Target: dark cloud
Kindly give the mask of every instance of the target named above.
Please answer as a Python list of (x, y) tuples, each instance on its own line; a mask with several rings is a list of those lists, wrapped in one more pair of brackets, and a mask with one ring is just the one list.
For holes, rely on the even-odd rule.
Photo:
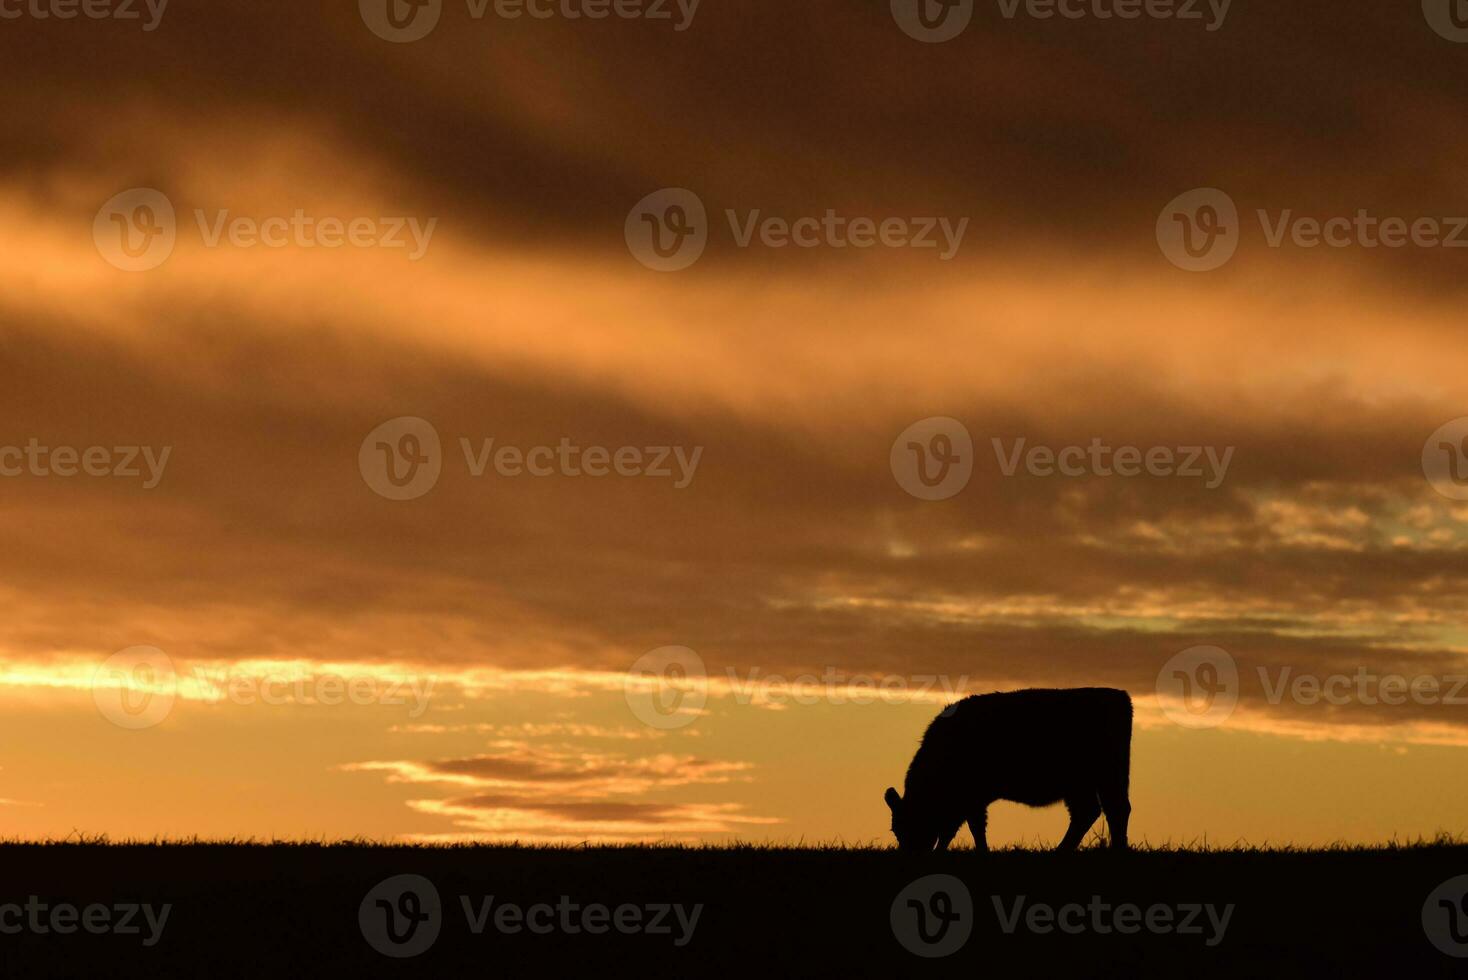
[[(3, 140), (10, 174), (46, 194), (46, 175), (68, 169), (142, 184), (189, 178), (174, 145), (231, 153), (219, 133), (305, 133), (387, 172), (387, 198), (417, 211), (450, 216), (465, 236), (558, 252), (568, 245), (617, 252), (626, 209), (651, 189), (672, 184), (696, 188), (712, 208), (968, 215), (978, 226), (965, 260), (1044, 248), (1077, 261), (1103, 248), (1110, 256), (1152, 256), (1151, 224), (1163, 203), (1192, 186), (1221, 185), (1244, 206), (1330, 214), (1449, 215), (1468, 208), (1453, 165), (1467, 134), (1459, 107), (1468, 93), (1454, 49), (1428, 28), (1416, 4), (1342, 10), (1325, 0), (1262, 8), (1236, 4), (1218, 32), (1174, 21), (1006, 20), (994, 4), (980, 4), (970, 31), (947, 45), (916, 44), (896, 29), (883, 3), (704, 3), (687, 32), (644, 21), (472, 21), (463, 4), (448, 3), (440, 28), (420, 43), (391, 46), (370, 35), (350, 4), (319, 11), (288, 3), (172, 5), (161, 28), (149, 34), (110, 22), (10, 21), (0, 76), (13, 94)], [(1455, 288), (1456, 256), (1442, 250), (1379, 252), (1369, 264), (1386, 275), (1434, 289)], [(110, 97), (105, 108), (94, 102), (93, 72), (106, 72)], [(727, 261), (773, 259), (715, 242)], [(1319, 272), (1333, 260), (1320, 250), (1293, 257)], [(778, 256), (783, 264), (823, 260), (819, 252)], [(1266, 252), (1255, 228), (1252, 252)]]
[[(421, 45), (388, 46), (365, 30), (352, 7), (176, 5), (149, 35), (111, 23), (6, 22), (3, 197), (17, 244), (0, 295), (0, 443), (161, 444), (174, 454), (158, 491), (116, 481), (1, 480), (0, 571), (19, 609), (0, 631), (8, 653), (33, 658), (152, 642), (196, 660), (272, 656), (413, 659), (448, 667), (622, 669), (642, 651), (673, 642), (696, 647), (714, 667), (968, 674), (1021, 683), (1107, 682), (1145, 692), (1171, 652), (1213, 642), (1250, 662), (1446, 673), (1461, 664), (1464, 519), (1421, 479), (1422, 439), (1466, 404), (1456, 306), (1437, 294), (1462, 280), (1452, 253), (1276, 252), (1247, 239), (1238, 264), (1184, 284), (1157, 255), (1151, 227), (1163, 202), (1193, 185), (1226, 186), (1244, 207), (1443, 216), (1468, 207), (1457, 175), (1467, 85), (1453, 52), (1410, 5), (1343, 11), (1321, 0), (1233, 12), (1216, 34), (1175, 23), (1008, 22), (983, 5), (970, 32), (945, 46), (906, 39), (878, 3), (706, 3), (686, 33), (640, 22), (472, 24), (459, 8)], [(155, 274), (125, 280), (100, 264), (87, 234), (101, 198), (135, 182), (167, 187), (182, 206), (265, 210), (314, 205), (441, 215), (440, 249), (420, 264), (291, 254), (276, 262), (191, 244)], [(620, 233), (627, 208), (651, 188), (695, 186), (713, 210), (969, 215), (977, 237), (952, 268), (823, 254), (730, 254), (726, 241), (682, 280), (655, 280), (628, 260)], [(524, 445), (703, 446), (693, 485), (624, 479), (471, 479), (458, 437)], [(1227, 479), (1213, 491), (1192, 480), (1000, 476), (989, 438), (1031, 443), (1233, 447)], [(887, 468), (892, 438), (917, 417), (960, 417), (976, 438), (976, 477), (958, 498), (930, 505), (903, 494)], [(428, 417), (444, 438), (446, 472), (429, 498), (400, 505), (374, 496), (355, 469), (358, 444), (384, 418)], [(564, 778), (512, 760), (480, 760), (534, 780)], [(1411, 713), (1358, 710), (1390, 723)]]

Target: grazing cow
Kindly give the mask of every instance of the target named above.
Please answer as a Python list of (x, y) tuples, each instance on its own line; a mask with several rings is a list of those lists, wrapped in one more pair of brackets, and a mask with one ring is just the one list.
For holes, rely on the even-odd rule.
[(988, 805), (1000, 799), (1037, 807), (1064, 801), (1071, 823), (1057, 850), (1075, 849), (1100, 813), (1106, 815), (1113, 848), (1127, 848), (1129, 763), (1132, 719), (1132, 702), (1125, 691), (1102, 688), (1063, 689), (1040, 689), (970, 696), (945, 709), (929, 726), (906, 774), (905, 797), (889, 786), (884, 797), (892, 812), (892, 829), (902, 851), (944, 850), (967, 820), (977, 849), (987, 850), (985, 831)]

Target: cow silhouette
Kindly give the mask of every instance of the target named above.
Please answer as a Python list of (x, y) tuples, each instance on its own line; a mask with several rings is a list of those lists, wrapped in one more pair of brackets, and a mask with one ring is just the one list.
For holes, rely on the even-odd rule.
[(1038, 807), (1064, 801), (1070, 816), (1070, 825), (1057, 850), (1074, 850), (1099, 815), (1106, 814), (1112, 848), (1126, 849), (1130, 806), (1128, 793), (1133, 704), (1125, 691), (1103, 688), (1039, 689), (971, 696), (950, 706), (931, 722), (908, 769), (905, 781), (905, 797), (889, 786), (885, 795), (900, 851), (946, 850), (964, 822), (968, 822), (977, 849), (986, 850), (987, 807), (998, 799)]

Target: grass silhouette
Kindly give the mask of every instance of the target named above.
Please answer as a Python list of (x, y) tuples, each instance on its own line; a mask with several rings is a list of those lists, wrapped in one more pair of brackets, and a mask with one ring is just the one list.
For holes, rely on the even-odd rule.
[[(890, 925), (894, 899), (910, 882), (931, 874), (951, 874), (965, 883), (973, 901), (972, 936), (942, 967), (1015, 976), (1109, 976), (1169, 971), (1195, 976), (1396, 973), (1417, 977), (1453, 974), (1464, 966), (1428, 943), (1421, 920), (1424, 901), (1442, 881), (1468, 872), (1468, 842), (1445, 836), (1434, 840), (1318, 848), (1137, 841), (1132, 853), (1107, 852), (1094, 836), (1081, 851), (1064, 855), (1023, 847), (903, 857), (884, 842), (680, 844), (398, 844), (369, 840), (124, 840), (78, 834), (55, 840), (0, 842), (1, 902), (150, 903), (173, 906), (165, 931), (151, 949), (129, 936), (22, 932), (0, 936), (7, 976), (196, 976), (455, 974), (701, 976), (751, 973), (869, 975), (876, 970), (912, 972), (931, 965), (900, 946)], [(677, 948), (667, 936), (618, 933), (472, 933), (462, 897), (473, 907), (487, 897), (524, 907), (557, 903), (703, 906), (692, 940)], [(1212, 947), (1199, 935), (1040, 932), (1002, 929), (998, 912), (1022, 898), (1024, 904), (1234, 905), (1226, 932)], [(359, 907), (376, 883), (406, 873), (429, 879), (441, 899), (442, 930), (430, 949), (411, 960), (391, 960), (368, 945), (359, 922)]]

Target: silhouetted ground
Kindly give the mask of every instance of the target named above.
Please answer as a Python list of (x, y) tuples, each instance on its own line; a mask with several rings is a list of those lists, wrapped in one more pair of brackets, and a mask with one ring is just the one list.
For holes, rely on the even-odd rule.
[[(226, 844), (0, 844), (0, 929), (13, 928), (33, 894), (49, 911), (35, 913), (49, 930), (57, 904), (172, 907), (154, 946), (143, 945), (153, 931), (140, 912), (137, 934), (0, 933), (0, 976), (590, 976), (637, 974), (648, 977), (962, 974), (970, 976), (1468, 976), (1468, 962), (1435, 949), (1424, 932), (1423, 906), (1436, 887), (1468, 870), (1468, 845), (1440, 844), (1381, 850), (1082, 852), (1065, 856), (1033, 851), (960, 852), (909, 860), (887, 849), (409, 847)], [(905, 949), (893, 932), (893, 900), (915, 879), (934, 874), (955, 875), (972, 894), (971, 934), (950, 957), (924, 960)], [(371, 946), (358, 915), (369, 892), (390, 876), (419, 875), (431, 882), (442, 902), (436, 918), (424, 918), (410, 937), (408, 913), (432, 917), (430, 896), (403, 900), (398, 881), (381, 890), (367, 904), (367, 925), (379, 941), (400, 952), (385, 936), (384, 900), (407, 944), (431, 942), (419, 956), (391, 959)], [(494, 915), (507, 902), (527, 911), (539, 902), (551, 908), (529, 913), (550, 934), (496, 931)], [(930, 939), (940, 936), (935, 912), (963, 915), (961, 896), (922, 898)], [(659, 905), (703, 906), (690, 932), (671, 910), (659, 922), (669, 933), (630, 932), (652, 924)], [(494, 897), (483, 934), (472, 933), (460, 896), (469, 896), (472, 910)], [(1226, 928), (1201, 911), (1192, 919), (1198, 933), (1178, 934), (1193, 905), (1212, 906), (1217, 916), (1232, 904)], [(1048, 924), (1035, 905), (1055, 907), (1070, 930), (1031, 931), (1026, 915), (1042, 930)], [(899, 927), (915, 932), (916, 908), (899, 903)], [(994, 905), (1022, 920), (1007, 934)], [(961, 918), (937, 942), (961, 940)]]

